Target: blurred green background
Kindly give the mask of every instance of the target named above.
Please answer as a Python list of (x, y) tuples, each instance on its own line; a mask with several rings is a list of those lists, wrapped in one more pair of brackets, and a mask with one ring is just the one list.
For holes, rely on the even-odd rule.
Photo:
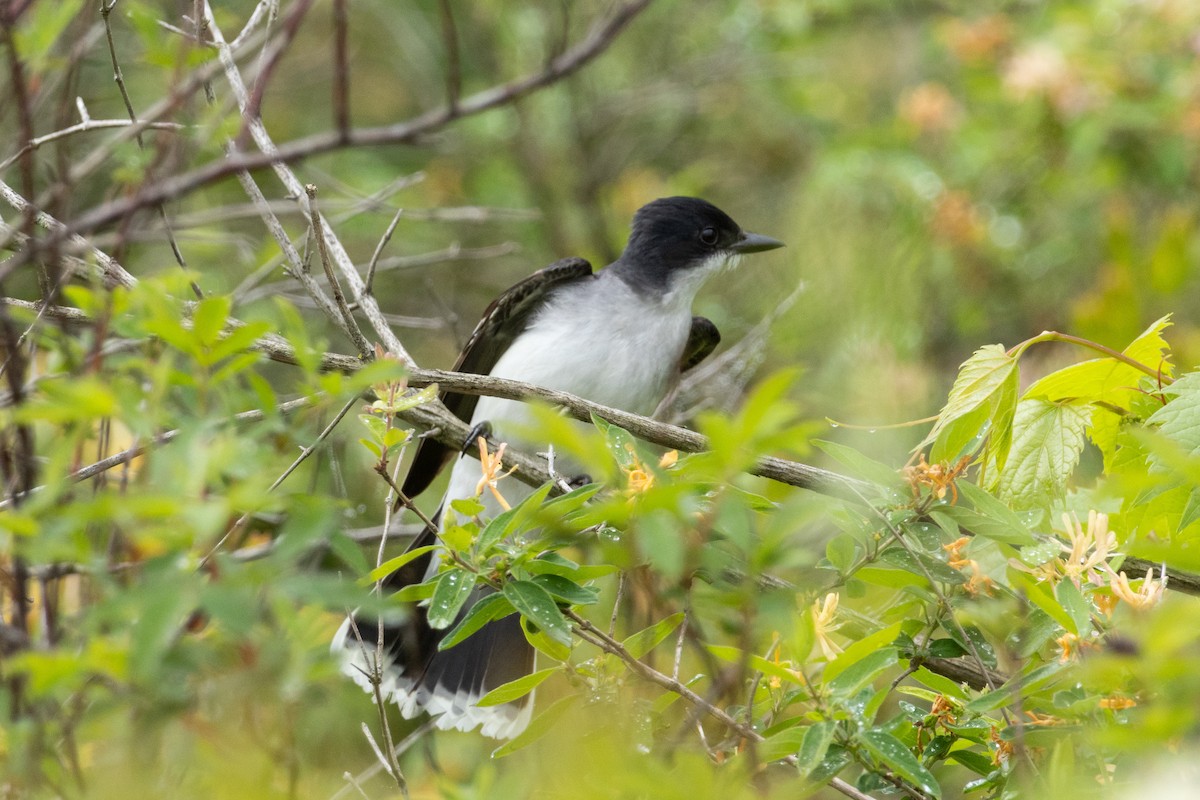
[[(583, 255), (600, 266), (620, 253), (633, 210), (659, 195), (694, 194), (712, 200), (745, 226), (787, 240), (787, 250), (751, 261), (710, 285), (697, 305), (734, 343), (802, 283), (799, 299), (773, 322), (758, 367), (801, 366), (803, 399), (813, 415), (869, 426), (926, 416), (936, 411), (958, 364), (984, 342), (1015, 343), (1050, 328), (1121, 346), (1166, 312), (1177, 313), (1170, 337), (1185, 366), (1198, 360), (1200, 333), (1188, 313), (1198, 296), (1197, 146), (1200, 141), (1200, 6), (1189, 0), (1065, 2), (780, 2), (654, 2), (597, 61), (566, 81), (508, 107), (462, 121), (419, 145), (367, 148), (310, 159), (299, 171), (332, 213), (358, 202), (337, 229), (354, 257), (366, 263), (396, 206), (407, 210), (384, 257), (418, 257), (378, 279), (384, 309), (420, 326), (400, 333), (422, 365), (447, 367), (487, 301), (527, 273), (565, 255)], [(437, 6), (433, 3), (356, 0), (350, 17), (352, 123), (385, 126), (437, 106), (444, 98), (445, 64)], [(566, 41), (577, 40), (608, 4), (592, 2), (506, 2), (457, 6), (464, 94), (535, 70)], [(277, 252), (231, 179), (220, 190), (192, 195), (173, 209), (206, 289), (232, 289)], [(262, 110), (267, 127), (278, 142), (330, 129), (331, 49), (328, 4), (317, 4), (274, 73)], [(173, 59), (179, 46), (153, 23), (161, 8), (127, 1), (116, 30), (123, 49), (154, 63)], [(78, 80), (93, 117), (122, 115), (103, 51), (95, 48)], [(161, 92), (166, 75), (130, 62), (124, 71), (136, 98)], [(136, 273), (170, 259), (162, 239), (136, 245), (127, 258)], [(275, 271), (236, 313), (254, 316), (256, 298), (298, 290)], [(896, 456), (918, 438), (901, 432), (858, 444)], [(232, 36), (253, 3), (221, 3), (217, 15)], [(478, 256), (422, 265), (420, 257), (453, 246)], [(217, 141), (199, 137), (177, 159), (216, 155)], [(417, 172), (424, 179), (372, 203), (360, 201)], [(202, 128), (220, 130), (215, 114), (201, 106), (191, 109)], [(72, 199), (78, 209), (111, 189), (98, 185)], [(303, 223), (293, 212), (289, 222), (299, 238)], [(127, 160), (147, 159), (130, 146)]]

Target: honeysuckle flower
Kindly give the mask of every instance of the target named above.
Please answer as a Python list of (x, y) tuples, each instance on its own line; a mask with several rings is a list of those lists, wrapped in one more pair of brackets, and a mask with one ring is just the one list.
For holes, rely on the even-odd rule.
[(1101, 699), (1099, 703), (1100, 708), (1115, 711), (1124, 710), (1136, 706), (1137, 702), (1133, 699), (1116, 695), (1112, 695)]
[(1139, 611), (1149, 609), (1159, 602), (1165, 590), (1167, 581), (1165, 574), (1160, 580), (1155, 580), (1153, 568), (1149, 569), (1139, 589), (1135, 592), (1125, 572), (1116, 573), (1109, 567), (1107, 570), (1113, 595)]
[(501, 443), (494, 453), (489, 453), (486, 438), (481, 436), (477, 439), (479, 448), (482, 476), (475, 489), (476, 496), (480, 496), (486, 489), (491, 491), (492, 495), (504, 510), (509, 510), (511, 506), (502, 495), (498, 488), (498, 481), (512, 474), (516, 469), (515, 465), (505, 473), (503, 469), (503, 454), (506, 448), (506, 443)]
[(1108, 530), (1108, 516), (1092, 509), (1089, 514), (1086, 532), (1078, 519), (1065, 513), (1062, 518), (1070, 544), (1060, 543), (1062, 550), (1069, 555), (1062, 561), (1062, 573), (1064, 577), (1069, 577), (1078, 585), (1086, 578), (1097, 584), (1099, 576), (1093, 572), (1103, 566), (1116, 549), (1116, 535)]
[(842, 648), (831, 639), (829, 634), (837, 630), (841, 625), (835, 621), (839, 600), (839, 596), (835, 591), (827, 594), (823, 600), (818, 600), (813, 603), (811, 610), (813, 621), (815, 638), (826, 660), (833, 660), (838, 654), (842, 652)]

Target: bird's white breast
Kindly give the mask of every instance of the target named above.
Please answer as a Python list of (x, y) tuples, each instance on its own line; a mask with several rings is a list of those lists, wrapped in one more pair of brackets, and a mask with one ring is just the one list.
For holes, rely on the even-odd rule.
[[(533, 318), (528, 329), (516, 339), (495, 365), (491, 374), (570, 393), (601, 404), (641, 414), (652, 414), (671, 386), (690, 331), (693, 287), (659, 296), (636, 292), (616, 275), (604, 271), (593, 280), (561, 288)], [(472, 417), (472, 425), (488, 420), (493, 426), (494, 438), (530, 450), (543, 450), (546, 443), (520, 436), (531, 427), (532, 419), (527, 407), (519, 402), (482, 396)], [(478, 460), (463, 458), (456, 463), (449, 488), (449, 497), (471, 496), (480, 476)], [(525, 490), (514, 485), (510, 491), (523, 496)]]

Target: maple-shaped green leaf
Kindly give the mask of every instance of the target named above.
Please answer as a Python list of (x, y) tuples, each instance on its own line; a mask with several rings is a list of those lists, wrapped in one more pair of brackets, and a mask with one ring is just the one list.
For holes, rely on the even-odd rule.
[(996, 344), (980, 348), (962, 365), (948, 398), (933, 428), (918, 448), (933, 444), (930, 456), (932, 462), (953, 460), (989, 423), (994, 444), (993, 458), (1002, 466), (1006, 455), (1013, 409), (1017, 398), (1018, 374), (1016, 359), (1008, 354), (1002, 345)]
[[(1163, 393), (1171, 397), (1168, 403), (1157, 411), (1147, 420), (1148, 425), (1158, 425), (1159, 433), (1179, 447), (1187, 456), (1194, 457), (1200, 454), (1200, 372), (1192, 372), (1182, 376), (1170, 386), (1163, 389)], [(1152, 453), (1150, 459), (1152, 465), (1158, 464), (1159, 458)]]
[[(1106, 471), (1111, 472), (1123, 411), (1129, 411), (1140, 396), (1139, 383), (1148, 377), (1146, 373), (1129, 364), (1111, 357), (1105, 357), (1078, 363), (1052, 373), (1035, 382), (1025, 392), (1023, 399), (1043, 399), (1051, 402), (1074, 401), (1092, 404), (1092, 409), (1088, 436), (1103, 453)], [(1169, 316), (1164, 316), (1151, 325), (1123, 351), (1123, 355), (1152, 369), (1161, 371), (1164, 378), (1170, 378), (1173, 369), (1169, 361), (1170, 348), (1163, 336), (1164, 330), (1172, 324)]]
[(1063, 494), (1066, 484), (1078, 462), (1085, 443), (1085, 429), (1089, 415), (1088, 409), (1072, 404), (1048, 402), (1042, 399), (1024, 399), (1017, 405), (1013, 425), (1013, 440), (1007, 464), (999, 473), (998, 492), (1001, 499), (1018, 509), (1031, 508)]

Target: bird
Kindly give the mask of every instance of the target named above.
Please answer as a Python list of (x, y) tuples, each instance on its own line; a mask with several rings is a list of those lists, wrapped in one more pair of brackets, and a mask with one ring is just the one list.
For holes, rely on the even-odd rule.
[[(712, 321), (692, 314), (693, 299), (713, 274), (736, 265), (743, 255), (784, 247), (777, 239), (743, 230), (729, 215), (707, 201), (692, 197), (663, 197), (645, 205), (635, 212), (627, 245), (617, 260), (597, 273), (583, 257), (563, 258), (509, 288), (488, 306), (454, 366), (456, 371), (506, 378), (567, 392), (597, 403), (643, 415), (652, 415), (681, 375), (707, 357), (719, 343), (720, 335)], [(532, 672), (535, 652), (525, 638), (516, 614), (491, 622), (454, 647), (438, 652), (437, 645), (446, 630), (432, 630), (419, 607), (400, 620), (383, 622), (382, 698), (396, 703), (405, 719), (428, 713), (438, 728), (468, 731), (478, 727), (484, 736), (510, 740), (526, 728), (533, 712), (532, 695), (501, 705), (479, 707), (474, 704), (490, 690)], [(472, 426), (471, 445), (478, 431), (489, 430), (493, 438), (533, 452), (546, 444), (517, 438), (535, 421), (527, 405), (515, 400), (448, 393), (441, 397), (451, 412)], [(451, 499), (475, 497), (480, 475), (479, 463), (432, 439), (421, 439), (401, 491), (410, 498), (422, 493), (446, 464), (457, 457), (435, 521)], [(357, 620), (351, 615), (342, 625), (331, 644), (344, 673), (369, 692), (376, 651), (376, 619)], [(384, 588), (394, 589), (426, 580), (438, 571), (436, 553), (428, 553), (389, 575)], [(414, 548), (436, 543), (437, 531), (427, 527), (410, 546)], [(513, 505), (533, 490), (524, 486), (504, 492)], [(484, 495), (485, 515), (499, 513), (496, 501)]]

